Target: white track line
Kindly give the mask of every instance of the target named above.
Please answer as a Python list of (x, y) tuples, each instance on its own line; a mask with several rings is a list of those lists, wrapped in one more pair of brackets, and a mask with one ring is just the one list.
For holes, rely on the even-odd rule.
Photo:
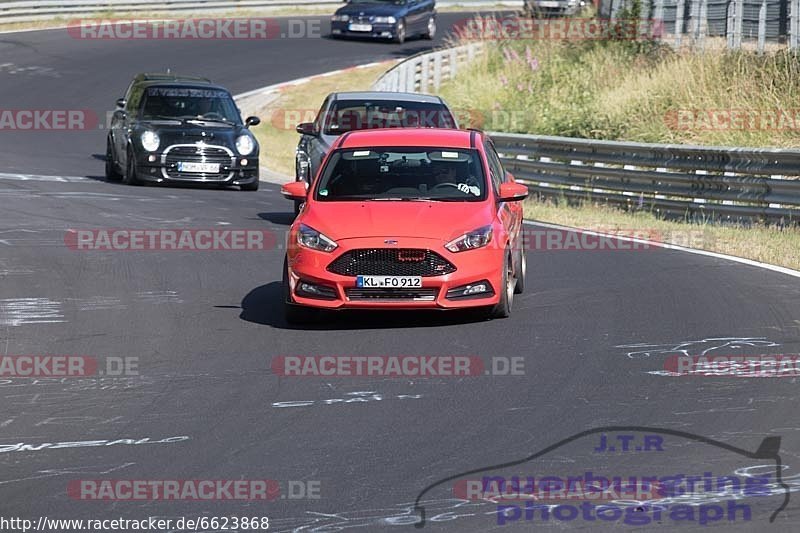
[(710, 251), (697, 249), (666, 243), (637, 238), (603, 233), (591, 230), (540, 222), (525, 220), (524, 224), (531, 225), (560, 230), (577, 232), (595, 236), (607, 237), (620, 240), (651, 245), (652, 246), (722, 259), (739, 263), (780, 273), (795, 277), (800, 279), (800, 271), (743, 258)]

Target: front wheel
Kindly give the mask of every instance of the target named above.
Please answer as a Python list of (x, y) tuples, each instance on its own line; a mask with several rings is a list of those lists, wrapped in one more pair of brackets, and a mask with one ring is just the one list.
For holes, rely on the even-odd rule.
[(118, 169), (113, 153), (113, 146), (110, 136), (107, 139), (107, 144), (105, 168), (105, 176), (108, 181), (119, 181), (122, 177)]
[(426, 31), (423, 35), (424, 39), (430, 40), (434, 39), (437, 30), (435, 17), (430, 17), (428, 21)]
[(507, 251), (505, 257), (501, 282), (499, 289), (501, 293), (499, 302), (489, 311), (489, 318), (506, 318), (510, 316), (512, 307), (515, 290), (516, 280), (514, 276), (511, 255)]
[(136, 185), (141, 184), (137, 176), (137, 171), (135, 157), (133, 150), (129, 148), (127, 152), (126, 171), (123, 177), (123, 182), (127, 185)]
[(406, 39), (406, 29), (404, 21), (401, 21), (398, 25), (394, 38), (394, 42), (398, 44), (403, 44)]

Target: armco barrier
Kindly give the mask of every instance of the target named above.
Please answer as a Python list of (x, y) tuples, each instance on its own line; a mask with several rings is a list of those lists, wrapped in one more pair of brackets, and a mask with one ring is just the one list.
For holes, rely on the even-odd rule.
[(442, 82), (453, 78), (460, 67), (468, 63), (483, 50), (484, 44), (479, 42), (428, 52), (421, 53), (401, 62), (385, 73), (372, 85), (373, 90), (382, 91), (393, 91), (426, 93), (433, 90), (438, 90)]
[(750, 219), (800, 221), (800, 150), (707, 147), (702, 146), (634, 143), (519, 134), (491, 133), (497, 149), (501, 154), (505, 168), (534, 192), (547, 197), (563, 197), (574, 200), (594, 200), (617, 204), (637, 209), (651, 210), (663, 215), (696, 217), (701, 216), (734, 220)]

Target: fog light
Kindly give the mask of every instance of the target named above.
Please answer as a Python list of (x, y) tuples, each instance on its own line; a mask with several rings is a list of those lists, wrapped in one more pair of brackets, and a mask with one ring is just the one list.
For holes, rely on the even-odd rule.
[(448, 290), (446, 297), (448, 299), (459, 299), (482, 298), (490, 297), (494, 295), (494, 292), (490, 283), (486, 280), (482, 280), (468, 285), (464, 285)]
[(480, 284), (467, 286), (464, 290), (463, 293), (464, 296), (487, 292), (488, 288), (485, 283)]
[(247, 166), (249, 162), (248, 161), (247, 159), (242, 159), (241, 162), (241, 166)]
[(301, 280), (296, 287), (296, 295), (303, 296), (310, 298), (325, 299), (337, 299), (337, 293), (333, 288), (322, 285), (318, 285)]
[(156, 161), (157, 159), (158, 158), (154, 155), (150, 155), (148, 158), (148, 161), (151, 162), (151, 163)]

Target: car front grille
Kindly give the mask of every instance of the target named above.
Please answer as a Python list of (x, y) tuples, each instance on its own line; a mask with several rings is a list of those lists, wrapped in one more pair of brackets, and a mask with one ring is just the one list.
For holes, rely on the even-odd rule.
[(423, 249), (406, 249), (379, 248), (375, 249), (359, 249), (350, 251), (343, 254), (331, 263), (328, 267), (329, 272), (345, 276), (371, 275), (382, 276), (414, 276), (429, 277), (446, 275), (456, 271), (456, 267), (436, 252)]
[[(176, 145), (167, 148), (162, 155), (162, 160), (164, 177), (172, 179), (188, 179), (214, 181), (219, 180), (226, 180), (232, 177), (236, 159), (231, 150), (221, 146), (205, 145)], [(218, 163), (220, 169), (219, 173), (196, 173), (178, 172), (178, 162), (209, 163)]]
[(349, 288), (345, 290), (347, 298), (352, 301), (375, 300), (391, 300), (434, 301), (439, 290), (435, 288), (400, 289), (380, 288), (371, 288), (367, 289), (355, 288)]

